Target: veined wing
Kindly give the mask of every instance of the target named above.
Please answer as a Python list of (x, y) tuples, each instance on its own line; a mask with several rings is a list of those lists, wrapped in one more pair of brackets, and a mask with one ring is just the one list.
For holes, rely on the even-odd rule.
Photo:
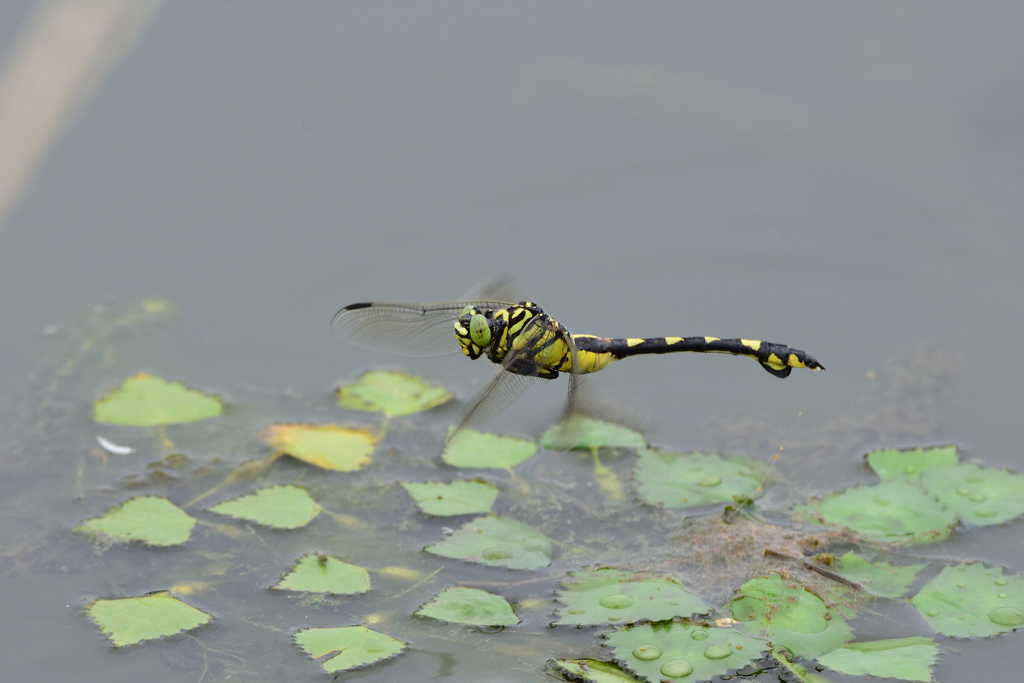
[(470, 305), (480, 309), (492, 309), (505, 308), (511, 304), (498, 301), (451, 301), (430, 303), (374, 302), (350, 304), (336, 313), (330, 325), (338, 337), (359, 347), (384, 351), (406, 356), (435, 356), (455, 353), (460, 350), (453, 325), (465, 307)]

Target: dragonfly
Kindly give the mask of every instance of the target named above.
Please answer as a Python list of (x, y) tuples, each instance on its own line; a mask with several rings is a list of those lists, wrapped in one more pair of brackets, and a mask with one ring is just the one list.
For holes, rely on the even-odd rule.
[[(380, 302), (353, 303), (336, 312), (330, 325), (339, 338), (360, 347), (407, 356), (436, 356), (460, 352), (474, 360), (484, 357), (501, 367), (477, 397), (449, 438), (464, 427), (494, 417), (518, 398), (538, 379), (552, 380), (564, 373), (569, 376), (569, 393), (563, 420), (579, 411), (580, 377), (602, 370), (615, 361), (638, 355), (677, 353), (719, 353), (753, 358), (773, 376), (785, 379), (795, 368), (825, 369), (818, 361), (803, 351), (782, 344), (742, 338), (725, 339), (709, 336), (634, 338), (611, 338), (571, 333), (535, 303), (523, 299), (514, 304), (501, 298), (468, 297), (455, 301), (424, 303)], [(514, 286), (503, 279), (476, 287), (472, 293), (497, 295), (514, 291)]]

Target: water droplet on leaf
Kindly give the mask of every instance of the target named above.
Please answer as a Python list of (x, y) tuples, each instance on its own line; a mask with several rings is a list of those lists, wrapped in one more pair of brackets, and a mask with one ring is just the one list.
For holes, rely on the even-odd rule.
[(713, 474), (709, 475), (700, 481), (699, 484), (704, 487), (712, 487), (720, 485), (723, 482), (720, 476)]
[(976, 493), (969, 496), (969, 500), (972, 502), (979, 503), (983, 502), (987, 499), (986, 495), (980, 493)]
[(988, 618), (994, 623), (1003, 626), (1017, 626), (1024, 625), (1024, 615), (1018, 610), (1011, 607), (1000, 607), (993, 610), (988, 614)]
[(708, 632), (701, 630), (696, 630), (691, 633), (691, 638), (694, 640), (700, 641), (704, 640), (708, 638)]
[(729, 657), (732, 653), (730, 649), (727, 647), (719, 645), (708, 647), (704, 652), (704, 656), (709, 659), (723, 659)]
[(660, 670), (663, 675), (674, 678), (688, 676), (693, 672), (692, 666), (687, 662), (683, 660), (671, 660), (663, 665)]
[(617, 594), (603, 597), (599, 602), (600, 605), (606, 608), (613, 609), (622, 609), (627, 608), (633, 605), (635, 601), (632, 597), (625, 595)]
[(643, 661), (648, 661), (656, 659), (662, 655), (662, 651), (656, 645), (641, 645), (633, 650), (633, 656)]
[(484, 549), (481, 553), (481, 557), (486, 560), (502, 560), (511, 558), (513, 555), (511, 551), (507, 549), (496, 547)]

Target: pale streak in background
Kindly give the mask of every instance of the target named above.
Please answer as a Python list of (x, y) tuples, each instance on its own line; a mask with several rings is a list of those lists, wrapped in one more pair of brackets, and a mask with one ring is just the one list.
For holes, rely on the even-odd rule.
[(0, 65), (0, 228), (29, 185), (44, 155), (73, 120), (87, 99), (109, 70), (127, 51), (153, 16), (162, 0), (41, 0), (27, 20), (13, 48)]

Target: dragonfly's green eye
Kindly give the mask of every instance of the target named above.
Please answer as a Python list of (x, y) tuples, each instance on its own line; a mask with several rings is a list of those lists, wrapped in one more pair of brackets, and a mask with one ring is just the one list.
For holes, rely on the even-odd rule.
[(472, 316), (469, 325), (470, 337), (474, 344), (480, 347), (485, 347), (489, 345), (491, 341), (491, 331), (489, 322), (484, 315), (477, 313)]
[(474, 312), (474, 308), (471, 304), (463, 308), (460, 314), (460, 317)]

